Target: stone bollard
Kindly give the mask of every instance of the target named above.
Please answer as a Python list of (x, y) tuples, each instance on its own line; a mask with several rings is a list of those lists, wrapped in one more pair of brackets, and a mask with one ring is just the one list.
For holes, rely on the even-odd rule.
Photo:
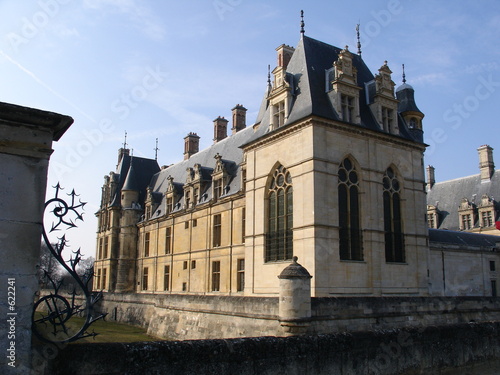
[(304, 267), (297, 263), (298, 258), (295, 255), (291, 264), (284, 269), (278, 277), (280, 279), (279, 300), (279, 317), (280, 323), (286, 336), (296, 335), (305, 333), (309, 327), (311, 315), (311, 291), (310, 280), (312, 277)]

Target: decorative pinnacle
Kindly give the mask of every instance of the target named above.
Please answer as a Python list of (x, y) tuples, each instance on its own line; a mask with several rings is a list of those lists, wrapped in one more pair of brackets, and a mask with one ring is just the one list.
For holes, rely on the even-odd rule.
[(158, 138), (156, 138), (156, 145), (154, 149), (155, 153), (155, 160), (157, 160), (157, 155), (159, 150), (158, 145)]
[(125, 130), (125, 134), (123, 148), (126, 149), (127, 145), (127, 133)]
[(305, 11), (301, 10), (301, 22), (300, 24), (301, 28), (300, 33), (303, 35), (305, 32), (305, 28), (304, 30), (305, 25), (304, 20), (304, 12)]
[(360, 57), (361, 55), (361, 49), (360, 34), (359, 29), (360, 25), (359, 22), (356, 26), (357, 38), (357, 46), (358, 50), (357, 52)]
[(402, 71), (403, 69), (402, 78), (402, 82), (405, 83), (406, 83), (406, 81), (405, 72), (404, 67), (405, 69), (404, 64), (402, 64)]

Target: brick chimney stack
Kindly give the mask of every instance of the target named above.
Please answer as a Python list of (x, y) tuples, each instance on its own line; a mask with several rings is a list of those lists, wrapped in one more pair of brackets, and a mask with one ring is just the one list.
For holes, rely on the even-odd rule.
[(246, 113), (247, 109), (238, 103), (232, 110), (232, 120), (233, 124), (232, 129), (232, 134), (234, 134), (243, 129), (246, 127)]
[(293, 47), (283, 44), (276, 48), (277, 54), (277, 66), (279, 67), (283, 67), (286, 71), (286, 69), (295, 49)]
[(488, 145), (483, 145), (477, 149), (479, 156), (479, 165), (481, 178), (481, 182), (490, 180), (494, 172), (493, 152), (493, 148)]
[(184, 152), (184, 160), (188, 160), (191, 156), (199, 151), (199, 141), (200, 137), (195, 133), (190, 132), (184, 139), (185, 143)]
[(435, 183), (435, 169), (433, 166), (429, 165), (427, 167), (427, 190), (431, 190), (431, 189)]
[(227, 120), (223, 117), (218, 116), (214, 121), (214, 143), (216, 143), (226, 138), (227, 136), (227, 126), (228, 120)]

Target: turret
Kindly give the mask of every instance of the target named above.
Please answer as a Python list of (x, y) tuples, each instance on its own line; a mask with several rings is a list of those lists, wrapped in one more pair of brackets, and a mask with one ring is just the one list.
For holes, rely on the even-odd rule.
[(414, 95), (414, 90), (412, 86), (406, 83), (406, 80), (404, 70), (404, 64), (403, 66), (403, 84), (398, 87), (396, 91), (396, 97), (399, 102), (398, 105), (398, 111), (402, 116), (408, 126), (409, 130), (416, 140), (423, 143), (423, 132), (422, 121), (425, 115), (419, 110), (415, 102)]
[(133, 157), (131, 160), (129, 169), (123, 186), (121, 190), (121, 206), (124, 208), (132, 208), (138, 203), (139, 195), (139, 190), (140, 190), (137, 179), (136, 174), (134, 170), (133, 163)]

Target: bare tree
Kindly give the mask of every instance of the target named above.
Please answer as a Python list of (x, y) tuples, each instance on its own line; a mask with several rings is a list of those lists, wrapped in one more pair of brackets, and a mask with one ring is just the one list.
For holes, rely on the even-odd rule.
[(56, 283), (61, 277), (61, 273), (60, 275), (61, 268), (58, 262), (54, 257), (50, 251), (46, 243), (42, 241), (41, 245), (39, 263), (37, 271), (37, 275), (39, 283), (41, 288), (48, 288), (52, 287), (51, 279)]

